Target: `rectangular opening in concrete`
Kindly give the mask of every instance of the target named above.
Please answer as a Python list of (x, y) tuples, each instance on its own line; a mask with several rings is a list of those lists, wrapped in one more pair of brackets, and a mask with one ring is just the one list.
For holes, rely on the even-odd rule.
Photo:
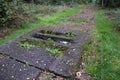
[(33, 47), (37, 47), (44, 48), (46, 52), (51, 54), (55, 56), (56, 57), (60, 57), (64, 56), (66, 51), (68, 48), (66, 47), (60, 46), (56, 46), (52, 40), (51, 40), (48, 42), (47, 43), (42, 41), (35, 41), (27, 39), (23, 41), (20, 41), (22, 42), (18, 45), (22, 48), (29, 49)]
[(74, 43), (72, 39), (67, 38), (58, 36), (50, 35), (40, 33), (36, 33), (36, 34), (31, 35), (35, 38), (49, 41), (58, 42), (56, 43), (67, 45), (72, 45), (70, 44)]
[(55, 32), (48, 30), (40, 30), (39, 32), (43, 34), (50, 34), (51, 35), (62, 36), (70, 38), (76, 37), (76, 35), (70, 32), (63, 33), (61, 32)]

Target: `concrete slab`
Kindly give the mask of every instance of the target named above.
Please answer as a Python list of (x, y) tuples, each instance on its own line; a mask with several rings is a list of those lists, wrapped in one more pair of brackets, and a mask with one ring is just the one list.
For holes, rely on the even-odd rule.
[(36, 76), (40, 73), (38, 72), (41, 72), (39, 69), (32, 67), (29, 66), (19, 62), (17, 62), (11, 59), (5, 59), (1, 61), (0, 62), (0, 80), (35, 80)]
[(29, 64), (39, 68), (48, 70), (49, 65), (55, 60), (55, 57), (53, 55), (46, 53), (44, 49), (40, 48), (34, 47), (28, 50), (23, 48), (20, 48), (17, 43), (12, 42), (10, 43), (5, 45), (0, 48), (0, 53), (5, 54), (11, 57), (27, 64)]
[[(48, 70), (48, 71), (52, 72), (61, 76), (67, 77), (71, 77), (74, 76), (79, 67), (81, 57), (82, 49), (83, 45), (90, 42), (91, 41), (90, 38), (87, 33), (83, 33), (76, 31), (65, 30), (64, 28), (56, 29), (52, 27), (48, 29), (40, 29), (34, 30), (18, 38), (11, 42), (7, 43), (7, 44), (0, 47), (0, 53), (5, 54), (11, 57), (27, 64), (29, 64), (35, 67), (37, 67), (44, 70)], [(50, 30), (51, 33), (51, 31), (61, 33), (59, 34), (74, 33), (76, 36), (73, 38), (67, 39), (67, 36), (65, 39), (62, 35), (62, 39), (67, 40), (72, 40), (71, 45), (62, 44), (57, 41), (55, 43), (56, 45), (64, 47), (65, 46), (67, 46), (67, 50), (65, 51), (65, 55), (59, 58), (55, 58), (54, 55), (52, 55), (46, 52), (45, 49), (36, 47), (34, 47), (28, 50), (23, 48), (20, 48), (19, 45), (20, 42), (25, 39), (32, 39), (34, 41), (38, 41), (36, 40), (43, 41), (47, 44), (48, 40), (46, 39), (41, 39), (41, 37), (41, 36), (47, 38), (52, 37), (50, 38), (57, 39), (61, 39), (61, 36), (57, 35), (47, 34), (43, 34), (39, 32), (42, 30)], [(35, 38), (33, 35), (37, 34), (40, 33), (40, 34), (36, 36), (40, 39)]]

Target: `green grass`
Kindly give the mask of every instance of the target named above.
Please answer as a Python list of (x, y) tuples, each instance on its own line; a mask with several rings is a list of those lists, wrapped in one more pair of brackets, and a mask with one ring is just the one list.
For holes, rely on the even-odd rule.
[(22, 43), (18, 45), (22, 48), (24, 48), (28, 50), (34, 47), (34, 45), (30, 44), (26, 42), (27, 43)]
[(53, 16), (49, 17), (51, 16), (47, 16), (44, 18), (42, 20), (43, 25), (48, 26), (49, 26), (60, 23), (60, 21), (66, 18), (66, 17), (70, 17), (71, 16), (75, 13), (79, 11), (81, 11), (79, 10), (85, 7), (86, 6), (82, 6), (78, 7), (72, 8), (61, 13), (58, 13)]
[(62, 55), (62, 51), (58, 48), (53, 49), (49, 48), (46, 48), (46, 51), (51, 54), (54, 55), (61, 57), (59, 56)]
[(94, 42), (92, 44), (88, 46), (88, 45), (84, 47), (85, 52), (86, 50), (87, 56), (84, 55), (83, 57), (83, 61), (87, 62), (87, 64), (86, 68), (88, 73), (92, 76), (92, 80), (120, 80), (120, 38), (119, 34), (115, 32), (113, 27), (113, 22), (106, 19), (104, 15), (104, 11), (100, 10), (99, 12), (98, 10), (97, 18), (96, 27), (95, 27), (96, 29)]
[(0, 45), (4, 44), (5, 43), (18, 37), (32, 30), (40, 27), (41, 26), (50, 26), (55, 24), (59, 24), (61, 21), (67, 17), (71, 16), (75, 13), (79, 11), (81, 11), (79, 10), (85, 7), (83, 4), (82, 6), (71, 8), (67, 10), (64, 11), (64, 12), (53, 14), (55, 15), (42, 17), (38, 15), (37, 18), (38, 16), (38, 21), (35, 22), (37, 23), (26, 24), (24, 27), (24, 28), (17, 30), (16, 30), (10, 35), (3, 39), (0, 39)]
[(68, 33), (64, 35), (67, 37), (72, 38), (76, 36), (77, 35), (75, 35), (71, 33)]

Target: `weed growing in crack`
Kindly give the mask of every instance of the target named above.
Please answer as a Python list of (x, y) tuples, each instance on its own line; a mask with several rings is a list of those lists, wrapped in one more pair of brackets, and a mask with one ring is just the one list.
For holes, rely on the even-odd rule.
[(29, 62), (25, 62), (26, 65), (30, 65), (30, 63)]
[(32, 48), (33, 47), (35, 46), (31, 44), (30, 44), (26, 42), (27, 43), (22, 43), (18, 45), (22, 48), (24, 48), (28, 50)]
[(58, 57), (61, 53), (62, 55), (62, 53), (59, 48), (54, 49), (48, 48), (46, 48), (46, 51), (54, 55), (58, 55)]
[(65, 36), (68, 37), (72, 38), (76, 36), (75, 35), (71, 33), (66, 33)]
[(50, 42), (48, 43), (54, 43), (54, 40), (50, 38), (46, 39)]

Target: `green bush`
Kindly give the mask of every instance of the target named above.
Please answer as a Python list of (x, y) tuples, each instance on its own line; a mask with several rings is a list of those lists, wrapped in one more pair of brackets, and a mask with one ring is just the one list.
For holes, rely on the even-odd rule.
[(3, 0), (1, 0), (0, 3), (0, 14), (1, 12), (0, 20), (0, 24), (1, 22), (0, 26), (15, 27), (21, 27), (21, 22), (23, 22), (24, 21), (22, 13), (24, 12), (24, 7), (20, 5), (23, 3), (19, 0), (16, 0), (11, 2)]
[(6, 12), (5, 5), (5, 1), (4, 0), (0, 0), (0, 26), (3, 26), (3, 23), (7, 20), (5, 19), (6, 17)]
[(28, 3), (30, 4), (20, 1), (22, 0), (17, 0), (7, 2), (9, 1), (7, 1), (1, 0), (0, 3), (1, 4), (0, 7), (0, 14), (1, 12), (0, 19), (0, 26), (4, 27), (6, 26), (12, 28), (21, 28), (22, 26), (22, 24), (26, 24), (27, 23), (36, 21), (38, 18), (37, 19), (37, 14), (46, 15), (54, 13), (58, 11), (58, 10), (57, 8), (59, 7), (56, 7), (49, 5), (41, 5), (39, 4), (37, 5), (33, 3)]

